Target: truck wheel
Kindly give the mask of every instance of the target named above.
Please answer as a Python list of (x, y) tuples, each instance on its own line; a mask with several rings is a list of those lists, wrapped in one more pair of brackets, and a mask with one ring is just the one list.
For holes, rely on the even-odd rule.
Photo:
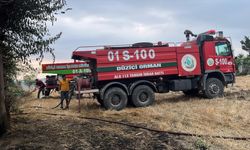
[(183, 91), (184, 94), (188, 96), (197, 96), (199, 93), (199, 89), (191, 89), (193, 90), (189, 90)]
[(96, 94), (95, 97), (100, 105), (103, 106), (104, 106), (103, 100), (101, 98), (99, 94)]
[(209, 78), (208, 80), (207, 78), (206, 84), (206, 88), (204, 92), (203, 92), (205, 97), (210, 99), (223, 96), (224, 90), (224, 86), (222, 82), (223, 81), (218, 80), (220, 79), (214, 78)]
[(51, 89), (49, 89), (51, 88), (47, 89), (44, 91), (44, 95), (47, 97), (50, 95)]
[(44, 97), (45, 95), (45, 89), (40, 89), (38, 90), (37, 99), (40, 99)]
[(104, 106), (104, 103), (102, 99), (98, 98), (97, 99), (98, 103), (102, 106)]
[(113, 88), (111, 88), (106, 91), (104, 97), (103, 104), (106, 109), (108, 109), (121, 110), (127, 106), (128, 99), (127, 95), (121, 88), (115, 87)]
[(153, 89), (145, 85), (140, 85), (134, 89), (132, 95), (132, 102), (134, 105), (134, 106), (138, 107), (142, 107), (151, 105), (154, 101), (155, 99), (155, 95)]

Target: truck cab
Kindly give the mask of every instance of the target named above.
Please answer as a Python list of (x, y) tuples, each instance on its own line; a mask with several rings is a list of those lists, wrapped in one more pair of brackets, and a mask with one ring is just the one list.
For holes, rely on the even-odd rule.
[(219, 72), (225, 76), (225, 82), (227, 83), (231, 83), (235, 82), (234, 74), (235, 70), (235, 63), (233, 58), (233, 54), (230, 42), (228, 40), (224, 39), (216, 39), (213, 41), (208, 41), (204, 43), (203, 47), (204, 61), (205, 59), (204, 66), (205, 73), (214, 72)]
[(223, 37), (223, 31), (216, 32), (215, 30), (210, 30), (200, 34), (196, 38), (191, 41), (184, 42), (184, 44), (188, 45), (196, 45), (199, 47), (199, 51), (200, 61), (198, 62), (200, 67), (200, 74), (198, 83), (198, 87), (194, 88), (190, 90), (184, 90), (183, 92), (188, 95), (194, 95), (200, 91), (208, 98), (213, 98), (223, 96), (224, 91), (224, 87), (235, 82), (235, 63), (232, 50), (231, 42), (227, 38)]

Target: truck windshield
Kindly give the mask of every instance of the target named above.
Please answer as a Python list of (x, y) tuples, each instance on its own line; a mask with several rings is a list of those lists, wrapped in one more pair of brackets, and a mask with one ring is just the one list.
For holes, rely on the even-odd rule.
[(215, 47), (217, 56), (227, 56), (231, 55), (231, 51), (230, 46), (229, 47), (227, 43), (216, 43), (216, 46)]

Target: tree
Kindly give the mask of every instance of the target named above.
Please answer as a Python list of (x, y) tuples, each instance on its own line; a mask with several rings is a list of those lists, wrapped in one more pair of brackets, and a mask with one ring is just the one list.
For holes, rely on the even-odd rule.
[(9, 91), (3, 91), (8, 85), (8, 81), (14, 78), (16, 73), (18, 69), (18, 63), (21, 62), (27, 65), (30, 63), (30, 56), (37, 55), (37, 60), (40, 61), (44, 58), (44, 53), (49, 52), (54, 56), (53, 49), (49, 46), (52, 44), (62, 35), (60, 33), (54, 36), (50, 35), (47, 24), (52, 22), (52, 26), (56, 19), (55, 14), (66, 4), (64, 0), (27, 0), (23, 1), (19, 0), (0, 0), (0, 134), (4, 132), (8, 127), (8, 123), (7, 114), (5, 106), (5, 101), (7, 101), (4, 95)]
[(2, 56), (0, 53), (0, 135), (5, 132), (6, 132), (6, 130), (9, 126), (8, 117), (7, 119), (7, 114), (5, 106), (5, 98), (4, 87), (3, 66)]
[[(2, 48), (1, 50), (2, 46), (3, 37), (2, 32), (0, 27), (0, 43), (1, 41), (0, 50), (0, 135), (5, 132), (6, 132), (6, 130), (9, 126), (5, 104), (5, 99), (4, 86), (5, 88), (4, 81), (4, 77), (3, 60), (3, 52)], [(3, 14), (2, 15), (3, 9), (3, 5), (5, 5), (9, 4), (9, 1), (4, 2), (1, 0), (0, 3), (0, 26), (2, 26), (2, 21), (4, 21), (5, 20)]]
[(245, 36), (243, 41), (242, 39), (241, 41), (243, 51), (244, 50), (250, 53), (250, 41), (249, 37)]

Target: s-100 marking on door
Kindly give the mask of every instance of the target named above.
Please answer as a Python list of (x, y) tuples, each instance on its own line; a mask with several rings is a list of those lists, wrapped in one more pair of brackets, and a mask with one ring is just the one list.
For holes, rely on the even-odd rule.
[(112, 62), (115, 61), (119, 61), (121, 60), (128, 61), (133, 58), (137, 58), (135, 59), (137, 60), (154, 59), (156, 57), (155, 50), (153, 49), (146, 50), (144, 49), (140, 49), (142, 50), (137, 50), (134, 52), (129, 52), (128, 50), (120, 51), (122, 50), (113, 51), (109, 51), (108, 54), (108, 61)]
[(227, 58), (216, 58), (215, 60), (215, 64), (218, 65), (232, 65), (233, 64), (232, 61), (228, 61)]

